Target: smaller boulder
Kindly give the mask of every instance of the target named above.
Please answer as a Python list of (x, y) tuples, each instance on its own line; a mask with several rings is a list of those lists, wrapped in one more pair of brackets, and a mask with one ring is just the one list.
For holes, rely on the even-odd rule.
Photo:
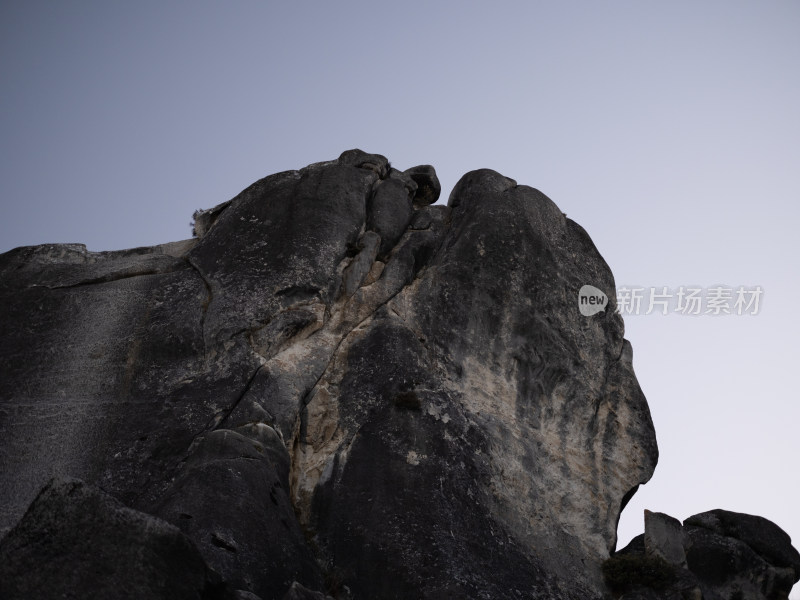
[(387, 158), (378, 154), (370, 154), (359, 149), (354, 149), (343, 152), (337, 161), (341, 165), (347, 165), (373, 171), (382, 179), (386, 177), (389, 171), (390, 165)]
[[(685, 600), (718, 600), (732, 598), (739, 600), (785, 600), (800, 575), (797, 562), (798, 554), (787, 534), (775, 524), (761, 517), (721, 510), (715, 510), (690, 517), (683, 524), (668, 515), (645, 511), (645, 533), (633, 539), (629, 545), (612, 556), (602, 565), (607, 584), (614, 590), (625, 593), (620, 600), (647, 600), (651, 598)], [(671, 577), (659, 578), (654, 576), (669, 569)]]
[(417, 185), (417, 190), (414, 199), (414, 205), (423, 206), (435, 203), (438, 199), (441, 193), (441, 186), (434, 168), (430, 165), (421, 165), (407, 169), (404, 174), (409, 175)]
[(378, 183), (368, 203), (367, 222), (367, 228), (377, 233), (381, 241), (378, 256), (383, 259), (389, 254), (405, 232), (413, 214), (412, 201), (407, 188), (402, 180), (395, 178), (389, 178)]
[(673, 565), (680, 567), (686, 567), (686, 555), (684, 550), (682, 525), (680, 521), (663, 513), (657, 513), (645, 510), (645, 535), (644, 540), (646, 553), (651, 556), (656, 556), (661, 558)]
[(800, 577), (800, 554), (797, 549), (792, 546), (792, 541), (789, 535), (774, 523), (763, 517), (717, 509), (692, 516), (684, 521), (685, 526), (701, 527), (723, 536), (730, 537), (742, 541), (773, 566), (792, 568), (797, 575), (796, 582)]
[(44, 487), (20, 521), (0, 543), (0, 598), (7, 600), (71, 598), (102, 598), (112, 600), (198, 599), (222, 598), (222, 588), (218, 576), (209, 569), (195, 546), (178, 528), (150, 515), (129, 508), (104, 492), (76, 479), (54, 478)]

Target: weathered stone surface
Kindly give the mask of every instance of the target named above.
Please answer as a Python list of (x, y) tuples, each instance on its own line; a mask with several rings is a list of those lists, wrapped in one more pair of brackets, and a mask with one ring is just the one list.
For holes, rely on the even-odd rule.
[(219, 217), (215, 225), (189, 253), (188, 260), (202, 274), (211, 294), (205, 321), (205, 337), (215, 336), (214, 342), (223, 342), (241, 332), (263, 327), (277, 314), (297, 306), (319, 303), (328, 305), (336, 299), (341, 283), (340, 265), (355, 246), (366, 218), (366, 202), (378, 177), (373, 171), (346, 165), (331, 164), (270, 176), (250, 186)]
[[(224, 361), (213, 359), (215, 349), (207, 347), (203, 335), (205, 306), (210, 296), (200, 274), (183, 258), (174, 270), (153, 272), (152, 262), (165, 254), (163, 247), (108, 253), (89, 253), (81, 246), (24, 248), (0, 256), (0, 302), (4, 312), (0, 324), (0, 372), (0, 435), (3, 451), (0, 455), (0, 530), (8, 531), (50, 477), (61, 474), (77, 477), (100, 486), (131, 506), (143, 493), (166, 482), (196, 435), (221, 418), (238, 397), (258, 360), (241, 342), (230, 342)], [(193, 246), (193, 242), (184, 245), (184, 252)]]
[(296, 582), (294, 582), (283, 598), (283, 600), (333, 600), (330, 596), (309, 589)]
[(129, 509), (106, 494), (75, 479), (54, 479), (42, 490), (17, 526), (0, 543), (0, 596), (5, 600), (19, 600), (59, 598), (91, 598), (145, 600), (185, 598), (201, 600), (222, 599), (220, 580), (208, 569), (196, 547), (176, 527), (152, 516)]
[(199, 547), (209, 566), (222, 576), (229, 586), (255, 593), (263, 600), (280, 600), (294, 579), (320, 589), (324, 584), (321, 572), (305, 542), (288, 497), (289, 454), (276, 432), (264, 423), (255, 423), (236, 430), (218, 429), (205, 435), (195, 443), (186, 462), (164, 498), (152, 512), (174, 523)]
[(414, 199), (415, 204), (422, 206), (432, 204), (438, 200), (441, 193), (441, 186), (434, 168), (430, 165), (420, 165), (407, 169), (404, 173), (412, 178), (417, 185), (417, 190)]
[(223, 210), (230, 206), (231, 201), (226, 201), (210, 209), (198, 210), (193, 214), (193, 233), (195, 237), (202, 238), (214, 224)]
[(689, 570), (696, 575), (703, 587), (714, 591), (724, 598), (739, 596), (743, 600), (760, 600), (772, 598), (788, 598), (788, 594), (797, 578), (792, 569), (773, 567), (746, 544), (737, 539), (716, 534), (704, 528), (687, 527), (687, 560)]
[(631, 539), (628, 545), (614, 553), (615, 555), (630, 554), (637, 554), (644, 555), (646, 551), (645, 546), (645, 537), (643, 533)]
[(800, 554), (792, 545), (790, 536), (774, 523), (762, 517), (718, 509), (691, 516), (683, 523), (687, 526), (702, 527), (720, 535), (734, 538), (742, 541), (772, 564), (779, 567), (792, 567), (800, 578)]
[(664, 514), (645, 512), (645, 534), (636, 538), (624, 549), (616, 554), (630, 560), (638, 556), (643, 558), (655, 556), (676, 567), (675, 575), (666, 587), (654, 590), (642, 585), (637, 579), (639, 575), (631, 576), (630, 589), (621, 598), (687, 598), (707, 600), (726, 600), (730, 598), (741, 600), (786, 600), (793, 586), (800, 578), (797, 559), (798, 554), (788, 535), (773, 523), (761, 517), (721, 510), (715, 510), (690, 517), (681, 527), (680, 522)]
[[(386, 177), (391, 167), (387, 158), (382, 155), (376, 154), (370, 154), (358, 149), (353, 149), (342, 153), (336, 163), (341, 165), (345, 165), (373, 171), (382, 179)], [(319, 163), (327, 166), (329, 163)]]
[(680, 567), (686, 567), (686, 557), (684, 549), (683, 530), (680, 521), (662, 513), (656, 513), (645, 510), (645, 531), (644, 538), (645, 550), (648, 555), (660, 557), (671, 564)]
[[(455, 597), (505, 594), (531, 594), (544, 570), (564, 578), (564, 589), (596, 585), (597, 575), (584, 564), (596, 564), (614, 547), (616, 522), (624, 497), (651, 474), (657, 455), (648, 409), (630, 369), (630, 352), (622, 338), (622, 321), (610, 311), (589, 322), (577, 311), (577, 291), (587, 280), (613, 291), (613, 278), (585, 233), (539, 193), (490, 171), (469, 173), (454, 190), (439, 248), (415, 280), (343, 341), (339, 354), (311, 393), (303, 416), (294, 459), (296, 506), (357, 596), (386, 597), (391, 592), (432, 597), (445, 592)], [(391, 576), (375, 580), (354, 575), (365, 560), (378, 561)], [(473, 563), (469, 553), (481, 554), (482, 571), (463, 572), (463, 565)]]
[(381, 236), (374, 231), (366, 231), (359, 241), (359, 252), (345, 270), (343, 274), (343, 278), (344, 296), (351, 297), (365, 281), (371, 271), (376, 259), (381, 242)]
[(382, 239), (379, 254), (380, 258), (385, 260), (386, 256), (396, 244), (405, 231), (412, 216), (412, 195), (403, 181), (396, 178), (389, 178), (379, 183), (369, 202), (368, 209), (367, 228), (377, 233)]
[[(607, 593), (599, 567), (615, 548), (617, 519), (626, 501), (653, 474), (658, 452), (649, 411), (632, 369), (632, 353), (614, 306), (614, 277), (585, 231), (536, 190), (489, 170), (472, 171), (459, 180), (446, 206), (432, 205), (441, 189), (429, 165), (398, 171), (382, 156), (352, 149), (337, 159), (266, 177), (224, 204), (195, 214), (196, 240), (117, 252), (94, 253), (77, 244), (20, 248), (0, 256), (0, 369), (0, 532), (9, 531), (51, 475), (64, 474), (98, 485), (132, 508), (156, 515), (179, 528), (220, 578), (228, 597), (313, 598), (327, 593), (338, 598), (601, 598)], [(717, 511), (677, 530), (659, 517), (629, 553), (651, 551), (681, 567), (687, 561), (670, 593), (713, 600), (716, 588), (707, 581), (724, 577), (726, 593), (736, 591), (743, 573), (779, 597), (799, 572), (796, 552), (781, 531)], [(587, 283), (604, 291), (611, 301), (607, 310), (585, 318), (578, 309), (577, 291)], [(731, 557), (740, 572), (715, 572), (716, 556)], [(648, 598), (644, 588), (626, 592)]]

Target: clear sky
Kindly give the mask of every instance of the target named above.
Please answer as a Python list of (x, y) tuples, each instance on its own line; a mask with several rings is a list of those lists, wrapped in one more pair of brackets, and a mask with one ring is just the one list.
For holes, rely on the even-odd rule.
[(0, 250), (47, 242), (84, 242), (92, 251), (150, 245), (189, 237), (192, 211), (217, 205), (264, 175), (334, 158), (351, 147), (387, 155), (399, 169), (429, 162), (437, 168), (446, 196), (461, 174), (485, 166), (543, 191), (588, 231), (615, 274), (618, 287), (761, 286), (764, 291), (758, 316), (631, 315), (625, 318), (636, 370), (654, 417), (662, 456), (653, 481), (638, 492), (620, 522), (621, 545), (641, 530), (644, 507), (680, 518), (717, 507), (763, 515), (779, 524), (800, 543), (797, 362), (800, 254), (796, 249), (800, 207), (800, 5), (797, 1), (607, 2), (155, 2), (4, 0), (0, 5)]

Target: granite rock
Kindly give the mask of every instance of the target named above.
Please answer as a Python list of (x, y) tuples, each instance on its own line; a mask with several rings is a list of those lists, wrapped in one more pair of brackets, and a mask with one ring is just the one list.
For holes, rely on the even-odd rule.
[(171, 599), (223, 600), (221, 580), (207, 566), (195, 545), (174, 526), (157, 518), (126, 507), (103, 492), (75, 479), (58, 478), (50, 481), (36, 498), (22, 519), (0, 543), (0, 595), (4, 600), (53, 599), (57, 598)]
[(403, 172), (410, 177), (417, 185), (417, 190), (413, 200), (418, 206), (422, 206), (432, 204), (438, 200), (441, 193), (441, 186), (434, 168), (430, 165), (418, 165)]
[(651, 556), (656, 556), (675, 566), (686, 567), (686, 556), (684, 548), (684, 538), (681, 522), (663, 513), (656, 513), (645, 510), (645, 529), (644, 540), (646, 553)]
[(683, 524), (667, 515), (645, 511), (645, 532), (617, 554), (610, 562), (620, 561), (617, 567), (617, 574), (623, 565), (637, 565), (637, 558), (642, 563), (655, 557), (674, 569), (669, 584), (654, 589), (640, 580), (640, 575), (630, 576), (620, 598), (689, 598), (701, 600), (787, 600), (792, 587), (800, 578), (800, 553), (792, 546), (790, 537), (775, 524), (765, 518), (717, 509), (689, 517)]
[[(433, 205), (442, 189), (430, 165), (399, 171), (383, 156), (351, 149), (335, 160), (265, 177), (229, 201), (195, 215), (195, 239), (152, 247), (97, 254), (76, 243), (22, 248), (0, 255), (0, 338), (0, 440), (0, 533), (10, 530), (52, 475), (68, 475), (100, 487), (132, 509), (148, 513), (173, 524), (201, 555), (206, 569), (217, 573), (227, 593), (268, 599), (328, 593), (338, 598), (602, 598), (606, 591), (599, 566), (616, 547), (616, 527), (623, 505), (652, 474), (659, 456), (649, 409), (632, 369), (632, 351), (615, 308), (614, 276), (587, 234), (540, 192), (490, 170), (470, 171), (456, 185), (446, 205)], [(578, 311), (578, 290), (588, 283), (606, 292), (608, 309), (587, 318)]]

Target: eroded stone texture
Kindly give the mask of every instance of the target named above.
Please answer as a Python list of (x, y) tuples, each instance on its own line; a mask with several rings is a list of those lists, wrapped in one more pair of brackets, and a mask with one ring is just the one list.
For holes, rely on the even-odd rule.
[(163, 261), (163, 247), (108, 253), (88, 253), (83, 246), (46, 246), (9, 252), (0, 257), (0, 303), (4, 309), (0, 325), (0, 371), (0, 435), (3, 451), (0, 455), (0, 528), (6, 530), (18, 519), (46, 481), (54, 475), (71, 475), (99, 485), (126, 503), (135, 505), (144, 491), (167, 480), (196, 435), (223, 416), (241, 392), (257, 362), (241, 343), (230, 342), (224, 361), (212, 357), (216, 350), (206, 347), (203, 331), (206, 305), (210, 296), (201, 276), (181, 257), (162, 273), (152, 270), (153, 261)]
[(75, 479), (53, 479), (39, 494), (21, 521), (0, 543), (0, 596), (5, 600), (19, 600), (59, 598), (172, 599), (222, 600), (222, 589), (219, 578), (209, 570), (194, 544), (174, 526), (154, 517), (126, 507), (101, 491)]
[[(0, 396), (1, 439), (0, 528), (9, 529), (52, 474), (68, 474), (98, 485), (132, 507), (165, 518), (183, 531), (233, 594), (265, 600), (330, 592), (341, 598), (595, 598), (604, 593), (599, 564), (615, 546), (617, 521), (624, 502), (653, 472), (658, 454), (648, 407), (634, 376), (621, 318), (613, 311), (613, 275), (585, 232), (541, 193), (487, 169), (466, 174), (454, 189), (447, 206), (433, 205), (441, 189), (432, 166), (397, 171), (383, 156), (352, 149), (336, 160), (266, 177), (230, 201), (196, 214), (197, 240), (111, 253), (93, 253), (76, 244), (17, 249), (0, 256), (0, 301), (3, 305)], [(612, 301), (608, 310), (586, 318), (578, 311), (578, 290), (586, 283), (602, 289)]]
[[(489, 170), (466, 174), (453, 192), (439, 247), (414, 281), (345, 339), (334, 362), (312, 392), (301, 425), (295, 468), (300, 471), (295, 489), (297, 505), (333, 561), (351, 577), (360, 595), (387, 598), (389, 583), (354, 577), (364, 560), (380, 560), (396, 589), (419, 590), (425, 598), (446, 592), (453, 597), (496, 597), (512, 582), (506, 597), (526, 597), (541, 577), (529, 564), (563, 578), (563, 589), (593, 588), (600, 574), (592, 568), (614, 548), (616, 523), (625, 497), (652, 474), (657, 454), (649, 411), (630, 367), (631, 349), (623, 339), (622, 320), (610, 310), (589, 320), (577, 311), (577, 290), (588, 281), (614, 296), (612, 275), (583, 230), (567, 219), (547, 197)], [(463, 569), (473, 563), (471, 552), (481, 556), (484, 570)]]
[(792, 587), (800, 578), (800, 553), (792, 546), (790, 536), (766, 518), (717, 509), (689, 517), (682, 525), (676, 519), (660, 513), (645, 512), (645, 532), (617, 554), (630, 558), (641, 557), (657, 557), (672, 568), (670, 579), (655, 590), (632, 577), (621, 599), (640, 598), (689, 598), (701, 600), (787, 600)]
[(658, 557), (675, 566), (686, 567), (686, 556), (684, 548), (684, 537), (681, 522), (663, 513), (656, 513), (645, 510), (645, 527), (644, 542), (647, 555)]
[(783, 567), (791, 567), (800, 577), (800, 554), (792, 545), (790, 536), (774, 523), (762, 517), (718, 509), (691, 516), (683, 524), (687, 526), (705, 528), (717, 534), (737, 539), (745, 543), (776, 566)]
[(306, 543), (293, 511), (288, 495), (289, 456), (276, 431), (262, 423), (253, 423), (238, 430), (218, 429), (205, 435), (197, 441), (178, 477), (154, 512), (161, 517), (175, 524), (197, 544), (210, 567), (232, 587), (253, 592), (262, 598), (280, 597), (295, 579), (318, 589), (324, 585), (320, 569)]
[(430, 165), (420, 165), (406, 170), (404, 173), (410, 177), (417, 184), (418, 188), (417, 192), (414, 197), (414, 202), (418, 205), (425, 205), (432, 204), (438, 200), (441, 192), (441, 186), (434, 168)]
[(759, 600), (769, 598), (786, 599), (793, 586), (800, 578), (800, 553), (792, 546), (790, 537), (775, 524), (761, 517), (717, 509), (691, 517), (684, 522), (688, 567), (704, 585), (715, 589), (723, 597), (739, 596), (743, 600)]

